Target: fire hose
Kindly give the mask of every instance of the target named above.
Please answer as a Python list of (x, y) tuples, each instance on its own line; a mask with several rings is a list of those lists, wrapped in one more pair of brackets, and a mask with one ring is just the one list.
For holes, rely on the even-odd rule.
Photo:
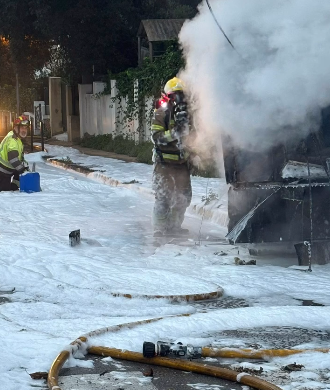
[[(91, 354), (106, 356), (119, 359), (132, 361), (198, 373), (236, 382), (261, 390), (281, 390), (279, 387), (257, 377), (246, 373), (239, 373), (233, 370), (180, 359), (156, 356), (151, 358), (145, 357), (140, 353), (99, 346), (94, 346), (88, 347), (88, 338), (108, 332), (115, 332), (125, 328), (129, 329), (141, 324), (145, 324), (155, 322), (164, 319), (163, 317), (153, 319), (121, 324), (96, 330), (80, 337), (71, 343), (68, 348), (62, 351), (53, 362), (49, 371), (47, 383), (49, 390), (61, 390), (58, 384), (59, 373), (64, 364), (70, 356), (79, 350), (84, 350)], [(262, 350), (242, 349), (244, 350), (224, 348), (219, 349), (203, 347), (201, 350), (201, 356), (205, 357), (210, 356), (214, 357), (233, 358), (244, 358), (257, 359), (278, 356), (285, 356), (305, 352), (308, 350)], [(330, 349), (320, 349), (311, 350), (325, 353), (329, 353)], [(183, 314), (182, 316), (189, 316), (189, 314)]]

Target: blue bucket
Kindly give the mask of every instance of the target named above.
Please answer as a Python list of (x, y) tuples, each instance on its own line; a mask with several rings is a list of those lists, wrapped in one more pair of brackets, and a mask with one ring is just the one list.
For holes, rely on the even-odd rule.
[(20, 192), (25, 192), (29, 193), (36, 192), (40, 192), (40, 176), (38, 172), (29, 172), (22, 175), (20, 177)]

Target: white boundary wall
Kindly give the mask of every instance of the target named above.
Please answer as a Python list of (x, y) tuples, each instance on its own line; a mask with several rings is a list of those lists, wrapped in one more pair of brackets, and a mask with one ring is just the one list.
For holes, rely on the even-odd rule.
[[(137, 142), (142, 141), (150, 140), (150, 119), (144, 118), (141, 124), (142, 131), (138, 133), (139, 123), (138, 118), (122, 123), (123, 118), (122, 113), (127, 103), (125, 98), (122, 102), (112, 99), (116, 97), (117, 92), (115, 80), (111, 80), (111, 94), (98, 96), (96, 95), (103, 92), (106, 84), (102, 82), (93, 82), (93, 84), (79, 84), (79, 100), (80, 122), (80, 137), (82, 138), (86, 132), (91, 135), (96, 135), (111, 134), (115, 136), (119, 135), (128, 136)], [(154, 101), (151, 97), (147, 102), (146, 116), (150, 110)], [(134, 85), (134, 96), (137, 96), (138, 88), (138, 80)]]

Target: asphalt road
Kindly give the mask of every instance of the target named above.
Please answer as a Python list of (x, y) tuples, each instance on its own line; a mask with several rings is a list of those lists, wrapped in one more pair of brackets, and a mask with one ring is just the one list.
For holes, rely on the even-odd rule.
[[(221, 390), (246, 390), (247, 386), (241, 384), (204, 375), (140, 363), (122, 360), (117, 360), (107, 357), (105, 358), (93, 355), (86, 355), (84, 363), (89, 360), (93, 360), (93, 367), (89, 368), (76, 367), (61, 369), (59, 383), (62, 390), (107, 390), (111, 389), (118, 390), (134, 390), (138, 389), (149, 390)], [(228, 347), (231, 347), (230, 340), (235, 339), (240, 340), (248, 347), (263, 348), (263, 343), (269, 343), (279, 349), (291, 348), (299, 344), (318, 340), (327, 348), (330, 340), (330, 332), (290, 327), (267, 327), (263, 328), (244, 329), (224, 331), (217, 335), (211, 334), (216, 339), (223, 340), (228, 338)], [(205, 364), (232, 369), (230, 363), (239, 363), (239, 359), (202, 359), (193, 360)], [(274, 373), (274, 378), (268, 378), (261, 374), (255, 374), (262, 379), (275, 383), (279, 381), (278, 376), (287, 376), (291, 374), (280, 371)], [(256, 364), (265, 365), (266, 361), (251, 360)], [(244, 303), (233, 300), (235, 306), (245, 305)], [(230, 306), (229, 298), (225, 304)], [(292, 357), (292, 364), (295, 358)]]
[[(204, 375), (161, 367), (128, 361), (118, 360), (91, 355), (87, 355), (86, 360), (93, 360), (94, 365), (93, 369), (77, 367), (64, 369), (61, 370), (59, 384), (62, 390), (76, 389), (81, 390), (90, 389), (96, 390), (103, 389), (126, 390), (134, 390), (138, 389), (149, 390), (193, 390), (242, 390), (243, 388), (241, 384)], [(206, 363), (202, 359), (196, 361)]]

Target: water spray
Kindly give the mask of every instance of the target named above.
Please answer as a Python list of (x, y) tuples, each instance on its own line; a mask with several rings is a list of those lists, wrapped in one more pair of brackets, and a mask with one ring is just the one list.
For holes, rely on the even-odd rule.
[(310, 223), (310, 244), (308, 247), (309, 269), (308, 267), (308, 272), (312, 272), (311, 264), (312, 262), (312, 251), (313, 231), (313, 225), (312, 206), (312, 189), (311, 182), (310, 169), (309, 160), (307, 156), (308, 181), (309, 185), (309, 203)]

